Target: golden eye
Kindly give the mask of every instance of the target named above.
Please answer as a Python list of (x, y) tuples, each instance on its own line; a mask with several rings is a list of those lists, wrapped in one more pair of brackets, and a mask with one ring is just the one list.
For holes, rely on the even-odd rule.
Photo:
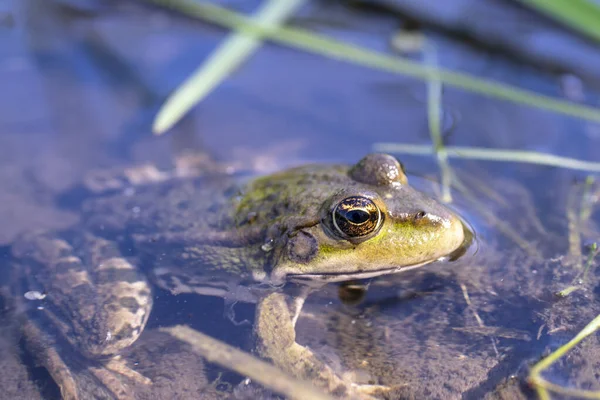
[(342, 237), (347, 238), (360, 238), (371, 234), (377, 230), (380, 226), (383, 218), (380, 210), (374, 202), (369, 198), (358, 196), (352, 196), (341, 200), (335, 207), (332, 212), (333, 224)]

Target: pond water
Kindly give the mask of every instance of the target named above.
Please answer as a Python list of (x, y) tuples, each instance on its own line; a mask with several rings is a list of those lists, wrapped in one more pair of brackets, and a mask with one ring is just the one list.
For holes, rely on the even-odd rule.
[[(76, 225), (83, 218), (79, 208), (91, 194), (81, 186), (91, 174), (109, 170), (117, 174), (129, 167), (152, 164), (169, 171), (178, 155), (194, 152), (244, 171), (263, 174), (310, 162), (354, 164), (381, 143), (431, 145), (427, 116), (427, 90), (422, 81), (319, 56), (268, 42), (167, 134), (159, 137), (151, 135), (151, 122), (166, 96), (216, 49), (228, 33), (225, 29), (138, 2), (5, 1), (0, 10), (0, 171), (0, 275), (3, 287), (14, 277), (13, 241), (24, 233), (41, 230), (60, 231)], [(453, 186), (451, 206), (475, 232), (474, 244), (456, 261), (435, 263), (415, 270), (361, 282), (369, 287), (359, 304), (340, 302), (338, 284), (328, 285), (308, 297), (296, 324), (297, 341), (355, 382), (387, 386), (380, 398), (537, 398), (524, 381), (532, 365), (573, 337), (600, 312), (595, 259), (587, 260), (598, 238), (597, 184), (586, 180), (588, 172), (520, 163), (449, 159), (460, 186)], [(143, 335), (123, 356), (136, 371), (153, 379), (152, 387), (135, 386), (135, 398), (275, 398), (275, 394), (256, 383), (239, 385), (244, 377), (205, 360), (157, 328), (183, 324), (248, 352), (254, 351), (253, 328), (255, 305), (224, 301), (221, 297), (178, 294), (154, 287), (154, 305)], [(599, 161), (600, 124), (444, 87), (442, 100), (444, 145), (537, 151), (592, 161)], [(597, 77), (582, 62), (578, 71), (587, 81), (560, 72), (571, 65), (543, 57), (515, 55), (508, 44), (499, 52), (485, 32), (474, 42), (434, 24), (436, 19), (422, 25), (420, 30), (434, 47), (439, 66), (565, 99), (565, 82), (575, 86), (575, 101), (598, 106)], [(402, 2), (314, 2), (304, 5), (291, 21), (294, 25), (375, 50), (395, 55), (391, 40), (406, 20)], [(15, 305), (8, 294), (14, 287), (2, 291), (2, 341), (0, 345), (0, 398), (60, 399), (60, 390), (19, 332), (24, 316), (43, 309), (43, 298)], [(598, 340), (594, 335), (543, 374), (549, 381), (566, 387), (598, 391)], [(432, 196), (440, 197), (440, 170), (434, 155), (395, 154), (405, 166), (411, 184)], [(73, 371), (82, 398), (110, 398), (80, 357), (62, 355)], [(554, 294), (577, 281), (587, 264), (590, 268), (581, 287), (563, 299)], [(217, 2), (244, 13), (254, 10), (258, 2)], [(566, 40), (573, 36), (553, 24), (541, 25), (551, 34)], [(592, 45), (586, 42), (579, 50), (582, 58)], [(422, 60), (419, 52), (407, 55), (412, 60)]]

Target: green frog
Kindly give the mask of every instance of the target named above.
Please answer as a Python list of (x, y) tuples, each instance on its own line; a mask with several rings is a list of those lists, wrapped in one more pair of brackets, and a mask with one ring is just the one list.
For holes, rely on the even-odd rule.
[(146, 181), (129, 179), (127, 187), (93, 196), (82, 203), (80, 224), (67, 231), (55, 233), (39, 232), (23, 236), (11, 248), (21, 286), (15, 286), (17, 294), (35, 299), (37, 307), (31, 309), (23, 322), (23, 332), (29, 347), (60, 388), (64, 399), (92, 398), (72, 375), (72, 364), (87, 368), (114, 398), (132, 398), (130, 387), (123, 382), (128, 379), (146, 384), (152, 383), (119, 358), (119, 353), (137, 340), (144, 330), (153, 306), (153, 287), (159, 287), (174, 294), (193, 293), (258, 304), (253, 328), (258, 354), (294, 376), (311, 382), (333, 394), (347, 396), (355, 388), (309, 349), (295, 341), (295, 325), (306, 297), (313, 291), (330, 282), (343, 282), (395, 273), (418, 267), (460, 252), (468, 235), (460, 218), (447, 208), (409, 185), (402, 166), (393, 156), (378, 153), (368, 155), (354, 165), (307, 165), (256, 178), (216, 169), (198, 176), (191, 174), (146, 174)]

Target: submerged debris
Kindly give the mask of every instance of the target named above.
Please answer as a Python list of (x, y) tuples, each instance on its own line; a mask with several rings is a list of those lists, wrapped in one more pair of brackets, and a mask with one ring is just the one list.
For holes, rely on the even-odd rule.
[(47, 295), (38, 291), (29, 291), (25, 293), (24, 292), (24, 297), (28, 300), (43, 300)]

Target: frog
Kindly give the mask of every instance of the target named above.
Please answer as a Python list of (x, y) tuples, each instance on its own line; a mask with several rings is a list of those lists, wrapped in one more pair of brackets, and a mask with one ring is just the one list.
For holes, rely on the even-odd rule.
[[(452, 169), (452, 204), (477, 233), (474, 244), (449, 268), (424, 267), (409, 273), (377, 278), (366, 282), (347, 282), (339, 288), (344, 304), (326, 302), (336, 295), (336, 286), (330, 285), (313, 294), (305, 306), (298, 322), (297, 339), (320, 355), (331, 354), (331, 364), (339, 363), (345, 370), (363, 374), (352, 378), (356, 381), (376, 383), (390, 388), (385, 397), (389, 399), (408, 398), (534, 398), (535, 393), (529, 384), (528, 372), (536, 363), (578, 334), (583, 326), (599, 314), (599, 304), (592, 291), (597, 289), (598, 273), (578, 281), (587, 265), (598, 268), (594, 238), (598, 238), (598, 186), (590, 178), (574, 179), (570, 170), (560, 173), (547, 171), (535, 177), (544, 177), (547, 188), (565, 188), (546, 197), (546, 190), (521, 182), (508, 166), (496, 166), (473, 162)], [(594, 351), (581, 344), (542, 376), (566, 388), (587, 388), (594, 380)], [(434, 191), (440, 179), (433, 176), (425, 181)], [(580, 285), (575, 292), (565, 295), (563, 290), (574, 285)], [(323, 296), (324, 301), (314, 302), (316, 296)]]
[(126, 187), (91, 195), (81, 203), (79, 224), (61, 232), (33, 232), (22, 236), (11, 245), (15, 276), (14, 297), (22, 299), (24, 292), (38, 304), (25, 313), (21, 326), (26, 343), (40, 364), (46, 368), (65, 399), (91, 398), (74, 377), (72, 364), (87, 369), (102, 386), (107, 398), (128, 399), (134, 396), (128, 381), (148, 385), (153, 383), (119, 356), (143, 334), (153, 307), (155, 290), (165, 290), (175, 295), (186, 293), (222, 297), (227, 302), (256, 303), (253, 331), (256, 353), (291, 375), (342, 398), (360, 391), (310, 349), (296, 342), (295, 326), (307, 296), (326, 285), (394, 274), (452, 257), (463, 250), (468, 235), (465, 223), (453, 210), (409, 185), (403, 165), (390, 154), (370, 153), (353, 165), (312, 163), (261, 176), (214, 168), (204, 174), (144, 174), (157, 179), (128, 179)]

